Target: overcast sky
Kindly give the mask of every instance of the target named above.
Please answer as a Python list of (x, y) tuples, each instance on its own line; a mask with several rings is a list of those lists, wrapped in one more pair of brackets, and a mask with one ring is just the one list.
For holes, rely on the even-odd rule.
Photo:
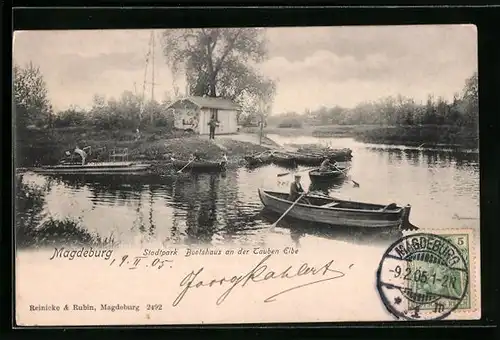
[[(313, 109), (323, 106), (353, 106), (362, 101), (373, 100), (383, 96), (401, 94), (424, 100), (429, 93), (449, 99), (463, 87), (465, 79), (477, 70), (477, 35), (475, 26), (470, 25), (426, 26), (369, 26), (347, 27), (273, 28), (267, 30), (269, 53), (269, 59), (260, 66), (262, 73), (276, 80), (277, 90), (273, 112), (296, 111), (301, 112), (307, 108)], [(93, 94), (99, 94), (117, 98), (125, 90), (134, 91), (134, 82), (140, 94), (144, 83), (145, 59), (151, 30), (75, 30), (69, 31), (34, 31), (16, 32), (14, 38), (14, 62), (22, 65), (31, 61), (40, 66), (48, 86), (49, 95), (56, 110), (64, 109), (73, 104), (87, 109), (91, 105)], [(160, 84), (155, 87), (155, 98), (162, 99), (167, 91), (172, 93), (173, 80), (172, 75), (162, 56), (160, 45), (158, 42), (155, 54), (155, 81)], [(185, 87), (184, 79), (177, 79), (182, 92)]]

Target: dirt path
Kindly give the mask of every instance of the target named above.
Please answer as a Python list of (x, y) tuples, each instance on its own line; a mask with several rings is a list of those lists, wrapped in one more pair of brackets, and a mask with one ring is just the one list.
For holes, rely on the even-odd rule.
[(282, 147), (278, 144), (270, 139), (266, 137), (262, 137), (262, 144), (260, 144), (259, 135), (255, 134), (245, 133), (237, 133), (239, 134), (223, 135), (216, 135), (215, 138), (212, 142), (213, 142), (224, 150), (223, 143), (218, 142), (218, 141), (229, 140), (227, 139), (243, 142), (251, 143), (257, 145), (261, 145), (268, 148), (273, 149), (281, 149)]

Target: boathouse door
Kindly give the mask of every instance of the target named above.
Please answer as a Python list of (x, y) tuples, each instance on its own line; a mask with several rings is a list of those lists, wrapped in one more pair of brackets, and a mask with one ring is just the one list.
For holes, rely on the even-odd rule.
[(204, 135), (208, 135), (210, 130), (208, 123), (209, 123), (212, 116), (212, 109), (204, 108), (200, 110), (199, 129), (199, 134)]

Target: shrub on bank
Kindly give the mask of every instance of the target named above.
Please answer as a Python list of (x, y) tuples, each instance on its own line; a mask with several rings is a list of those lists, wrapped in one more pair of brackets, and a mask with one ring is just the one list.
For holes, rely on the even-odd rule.
[(301, 118), (302, 117), (286, 116), (276, 125), (280, 128), (300, 128), (303, 126)]

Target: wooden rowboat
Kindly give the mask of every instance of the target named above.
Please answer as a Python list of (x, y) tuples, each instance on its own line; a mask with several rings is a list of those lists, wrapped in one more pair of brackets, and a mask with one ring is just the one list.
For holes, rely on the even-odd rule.
[(199, 160), (192, 162), (188, 165), (189, 161), (185, 160), (173, 160), (172, 163), (173, 167), (177, 170), (184, 168), (183, 172), (184, 171), (188, 172), (189, 171), (200, 172), (223, 171), (226, 169), (226, 162), (222, 161)]
[(339, 178), (344, 176), (345, 175), (345, 171), (344, 169), (334, 170), (323, 171), (319, 169), (316, 169), (309, 171), (309, 176), (312, 181), (315, 180), (329, 180)]
[[(372, 228), (389, 228), (396, 227), (407, 228), (412, 226), (409, 221), (409, 217), (411, 206), (407, 205), (403, 207), (392, 204), (386, 206), (382, 205), (352, 201), (339, 200), (328, 197), (308, 195), (306, 200), (299, 202), (288, 212), (287, 216), (301, 220), (338, 226)], [(288, 200), (288, 193), (276, 192), (258, 189), (259, 197), (265, 208), (280, 214), (284, 213), (294, 202)]]
[(144, 173), (150, 168), (150, 164), (130, 162), (96, 162), (94, 163), (88, 163), (84, 165), (80, 164), (62, 164), (51, 166), (44, 166), (32, 169), (33, 172), (43, 174), (127, 174)]

